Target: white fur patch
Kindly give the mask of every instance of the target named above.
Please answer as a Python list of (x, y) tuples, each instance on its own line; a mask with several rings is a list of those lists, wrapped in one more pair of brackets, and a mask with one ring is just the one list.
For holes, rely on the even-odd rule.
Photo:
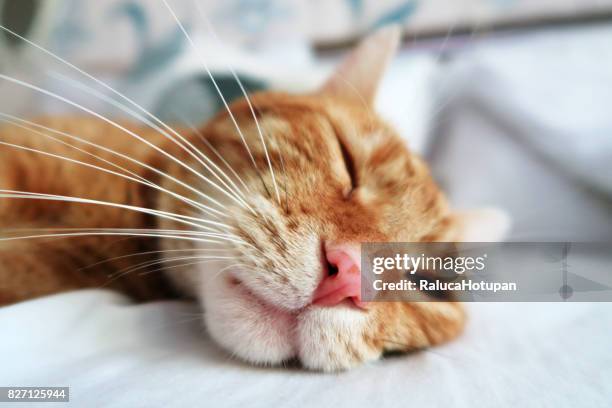
[(369, 321), (369, 314), (365, 312), (346, 305), (340, 305), (333, 308), (309, 307), (298, 317), (297, 335), (299, 359), (306, 368), (331, 372), (349, 369), (366, 361), (378, 359), (382, 351), (371, 348), (365, 341), (365, 336)]

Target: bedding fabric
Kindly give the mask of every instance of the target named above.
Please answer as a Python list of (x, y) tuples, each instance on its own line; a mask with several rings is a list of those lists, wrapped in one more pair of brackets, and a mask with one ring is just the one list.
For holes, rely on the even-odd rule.
[(201, 328), (196, 307), (188, 303), (168, 302), (133, 305), (120, 295), (100, 290), (91, 290), (58, 295), (0, 309), (0, 362), (0, 384), (71, 386), (70, 407), (183, 407), (187, 406), (252, 407), (409, 407), (608, 407), (612, 398), (612, 356), (610, 352), (612, 319), (612, 308), (606, 304), (567, 303), (563, 304), (470, 304), (470, 319), (466, 332), (458, 341), (427, 351), (387, 359), (342, 374), (317, 374), (289, 368), (257, 368), (236, 361), (216, 347)]

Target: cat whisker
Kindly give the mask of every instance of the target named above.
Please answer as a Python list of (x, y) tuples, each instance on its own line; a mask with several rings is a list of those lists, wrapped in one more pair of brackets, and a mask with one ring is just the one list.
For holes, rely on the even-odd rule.
[[(249, 188), (242, 178), (239, 175), (236, 171), (218, 151), (194, 124), (189, 120), (180, 112), (175, 111), (174, 113), (178, 115), (182, 121), (186, 123), (189, 128), (191, 129), (201, 142), (205, 144), (207, 148), (211, 150), (216, 157), (225, 165), (232, 174), (241, 184), (247, 192), (251, 192)], [(231, 180), (230, 176), (224, 175), (229, 180)]]
[[(279, 191), (270, 157), (264, 137), (264, 136), (250, 99), (241, 81), (233, 68), (228, 63), (226, 66), (237, 83), (247, 103), (253, 118), (260, 138), (270, 172), (278, 203), (281, 204), (281, 201)], [(200, 16), (204, 21), (210, 34), (211, 34), (217, 43), (220, 43), (219, 39), (210, 22), (203, 11), (200, 4), (196, 1), (193, 2)]]
[(145, 183), (150, 183), (148, 180), (141, 176), (128, 170), (123, 167), (92, 153), (80, 148), (75, 145), (68, 143), (53, 136), (35, 130), (27, 126), (20, 124), (17, 120), (25, 122), (34, 125), (34, 122), (19, 119), (15, 120), (10, 120), (14, 116), (0, 112), (1, 121), (8, 123), (14, 126), (54, 141), (58, 143), (80, 152), (103, 162), (129, 174)]
[(436, 59), (436, 64), (438, 64), (439, 63), (451, 37), (458, 23), (457, 19), (448, 29), (445, 37), (438, 50), (438, 55)]
[(214, 279), (228, 270), (232, 268), (239, 267), (241, 267), (246, 270), (250, 270), (251, 269), (249, 265), (242, 263), (233, 263), (235, 264), (228, 265), (220, 269), (213, 277), (213, 279)]
[[(212, 213), (213, 216), (218, 219), (219, 215), (224, 216), (224, 214), (201, 203), (190, 199), (172, 191), (166, 189), (128, 170), (94, 154), (86, 151), (64, 141), (62, 141), (50, 135), (39, 132), (26, 126), (20, 125), (17, 121), (49, 131), (77, 141), (100, 149), (135, 163), (170, 179), (178, 184), (187, 186), (185, 183), (153, 167), (125, 155), (75, 136), (45, 126), (39, 125), (33, 122), (0, 112), (0, 117), (4, 117), (4, 121), (44, 137), (54, 140), (98, 159), (124, 171), (140, 180), (140, 183), (168, 194), (184, 202), (205, 212)], [(61, 159), (83, 165), (90, 168), (94, 168), (107, 173), (112, 171), (107, 169), (100, 170), (97, 166), (61, 156)], [(23, 146), (15, 145), (10, 146), (23, 150), (35, 150)], [(44, 155), (51, 155), (51, 153), (40, 151), (32, 151)], [(120, 177), (132, 180), (127, 175), (119, 175)], [(15, 119), (14, 121), (5, 118)]]
[(221, 260), (232, 259), (232, 257), (208, 256), (203, 255), (201, 256), (187, 256), (166, 258), (143, 262), (121, 270), (109, 275), (113, 278), (119, 277), (139, 270), (148, 268), (148, 267), (168, 262), (172, 262), (190, 260), (198, 259), (199, 260), (208, 260), (209, 262)]
[[(445, 101), (443, 101), (427, 119), (425, 123), (429, 124), (429, 122), (433, 124), (437, 116), (443, 112), (446, 108), (452, 101), (455, 96), (465, 89), (464, 87), (460, 86), (454, 89), (453, 92), (448, 95)], [(457, 22), (455, 22), (448, 31), (446, 36), (442, 44), (439, 49), (437, 58), (436, 59), (436, 64), (440, 63), (442, 56), (445, 50), (444, 49), (448, 43), (453, 30), (457, 26)], [(477, 20), (474, 25), (468, 38), (467, 41), (473, 41), (477, 33), (482, 27), (483, 20)], [(438, 128), (442, 123), (442, 121), (439, 121), (435, 124)]]
[[(113, 106), (130, 115), (170, 139), (188, 153), (221, 183), (227, 190), (234, 194), (243, 204), (247, 204), (238, 188), (228, 176), (205, 155), (191, 143), (181, 135), (179, 136), (181, 140), (194, 150), (192, 151), (188, 149), (183, 145), (174, 140), (167, 132), (146, 118), (124, 105), (86, 85), (57, 73), (49, 73), (49, 75), (101, 100)], [(204, 176), (207, 182), (218, 190), (223, 191), (221, 187)], [(218, 175), (216, 170), (226, 177), (232, 185), (232, 188)], [(214, 172), (210, 165), (214, 166), (215, 170)]]
[(224, 106), (229, 115), (230, 119), (237, 131), (253, 165), (268, 195), (270, 195), (270, 193), (258, 167), (252, 152), (241, 129), (240, 128), (236, 119), (230, 108), (226, 99), (221, 91), (219, 86), (208, 66), (200, 50), (196, 46), (178, 17), (166, 0), (162, 0), (171, 15), (176, 22), (178, 27), (181, 31), (192, 48), (196, 53), (210, 79)]
[(15, 233), (38, 231), (48, 232), (52, 231), (67, 232), (136, 232), (138, 233), (143, 232), (166, 233), (178, 235), (211, 237), (226, 238), (236, 238), (238, 242), (245, 242), (240, 239), (234, 234), (228, 234), (186, 230), (161, 229), (153, 228), (16, 228), (14, 229), (10, 228), (0, 230), (4, 232)]
[[(205, 235), (203, 238), (197, 235), (181, 234), (177, 235), (170, 233), (156, 232), (158, 233), (136, 232), (131, 232), (127, 230), (123, 232), (119, 231), (94, 231), (76, 232), (54, 233), (29, 235), (13, 236), (4, 238), (0, 237), (0, 242), (5, 241), (11, 241), (37, 239), (52, 238), (86, 237), (89, 236), (119, 236), (130, 237), (163, 238), (207, 243), (222, 244), (226, 241), (239, 243), (235, 239), (224, 237), (215, 237), (207, 238)], [(217, 238), (217, 240), (211, 239), (212, 238)]]
[[(222, 244), (226, 241), (243, 244), (236, 239), (231, 237), (184, 234), (177, 231), (176, 233), (162, 231), (154, 232), (122, 230), (118, 229), (116, 231), (100, 229), (91, 231), (87, 230), (83, 230), (80, 232), (64, 232), (43, 234), (21, 235), (6, 237), (0, 237), (0, 242), (40, 239), (68, 238), (75, 237), (108, 236), (116, 236), (146, 238), (158, 238), (182, 240), (192, 242), (205, 243)], [(7, 230), (0, 230), (3, 235)], [(224, 248), (219, 250), (225, 250)]]
[(180, 240), (220, 244), (223, 242), (208, 239), (185, 236), (168, 235), (164, 234), (142, 233), (118, 232), (80, 232), (78, 233), (68, 233), (46, 234), (41, 234), (21, 236), (4, 238), (0, 237), (0, 242), (35, 239), (56, 238), (78, 237), (95, 236), (116, 236), (143, 237), (149, 237)]
[(66, 196), (38, 193), (0, 189), (0, 198), (36, 199), (41, 200), (73, 202), (77, 203), (101, 205), (117, 208), (125, 209), (156, 216), (161, 218), (168, 219), (194, 227), (201, 229), (206, 227), (195, 222), (216, 225), (226, 225), (209, 220), (186, 216), (169, 212), (124, 204), (110, 202), (71, 196)]
[[(0, 141), (0, 145), (11, 147), (17, 149), (35, 153), (45, 156), (56, 158), (62, 160), (81, 165), (85, 167), (91, 168), (110, 174), (151, 187), (155, 187), (151, 183), (145, 182), (133, 177), (116, 172), (115, 171), (67, 157), (44, 151), (23, 146), (5, 142)], [(206, 206), (202, 205), (206, 210), (223, 215), (223, 213), (217, 211)], [(210, 222), (212, 223), (214, 221), (206, 220), (200, 220), (203, 221)], [(168, 191), (170, 195), (173, 193)]]
[[(182, 136), (172, 128), (158, 118), (147, 110), (132, 100), (109, 85), (90, 74), (54, 53), (22, 36), (8, 28), (0, 24), (0, 28), (6, 32), (55, 59), (81, 74), (133, 105), (139, 110), (185, 142), (197, 152), (200, 151), (192, 145)], [(187, 151), (185, 148), (166, 132), (162, 131), (156, 125), (155, 129), (159, 131), (166, 137)], [(188, 166), (181, 163), (176, 158), (174, 160), (197, 174), (199, 174)], [(253, 212), (253, 211), (245, 202), (244, 204)], [(161, 150), (155, 149), (159, 151), (163, 153)]]
[[(157, 264), (161, 264), (166, 262), (169, 260), (161, 260), (156, 262), (155, 262), (135, 268), (128, 268), (128, 270), (123, 270), (116, 272), (109, 276), (110, 279), (103, 285), (100, 287), (105, 287), (109, 285), (122, 277), (141, 269), (145, 269), (149, 267)], [(142, 276), (151, 273), (157, 272), (182, 266), (194, 265), (213, 262), (218, 261), (214, 259), (208, 260), (201, 260), (197, 262), (193, 262), (186, 264), (182, 264), (170, 266), (166, 266), (159, 268), (147, 271), (140, 274)], [(180, 260), (180, 258), (175, 260)]]
[(226, 253), (228, 249), (222, 248), (191, 248), (187, 249), (169, 249), (163, 250), (145, 251), (133, 253), (121, 256), (114, 257), (105, 259), (84, 267), (78, 269), (77, 271), (81, 271), (93, 268), (100, 265), (124, 259), (142, 256), (157, 254), (162, 254), (182, 252), (195, 253), (201, 253), (199, 252), (207, 253), (220, 251), (222, 253)]
[(181, 236), (203, 237), (225, 239), (238, 243), (243, 243), (244, 241), (235, 235), (231, 234), (214, 233), (197, 231), (148, 228), (136, 228), (132, 229), (128, 228), (34, 228), (30, 229), (26, 228), (19, 228), (15, 229), (0, 229), (4, 233), (21, 233), (37, 231), (48, 232), (65, 232), (86, 233), (90, 232), (129, 233), (144, 233), (167, 234), (171, 234)]
[(285, 210), (288, 215), (289, 211), (289, 202), (288, 185), (288, 181), (287, 174), (285, 166), (284, 158), (280, 151), (283, 150), (279, 148), (279, 159), (283, 173), (284, 177), (285, 202)]
[(360, 90), (350, 81), (343, 76), (339, 72), (335, 72), (336, 77), (343, 82), (347, 86), (351, 89), (365, 110), (372, 114), (369, 119), (369, 123), (370, 127), (375, 127), (373, 117), (376, 113), (371, 103), (369, 103)]
[[(111, 125), (142, 142), (194, 174), (200, 178), (204, 178), (201, 174), (172, 155), (150, 142), (116, 122), (100, 114), (57, 94), (27, 82), (0, 73), (0, 78), (12, 83), (22, 86), (61, 101), (77, 108)], [(222, 208), (226, 208), (223, 204), (201, 191), (194, 188), (183, 183), (185, 187)], [(249, 206), (245, 207), (238, 199), (237, 203), (243, 207), (248, 209), (255, 214), (254, 210)], [(236, 198), (232, 196), (228, 192), (224, 191), (224, 193), (230, 195), (231, 198), (236, 201)]]
[(200, 261), (184, 263), (168, 266), (166, 266), (143, 272), (138, 275), (143, 276), (144, 276), (152, 273), (174, 269), (182, 267), (185, 267), (205, 264), (215, 262), (215, 260), (210, 260), (206, 261)]

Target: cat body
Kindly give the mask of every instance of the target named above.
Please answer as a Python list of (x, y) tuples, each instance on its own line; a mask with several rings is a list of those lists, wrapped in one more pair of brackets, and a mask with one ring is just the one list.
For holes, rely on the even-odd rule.
[[(74, 197), (140, 207), (154, 208), (156, 199), (147, 187), (99, 170), (55, 157), (61, 156), (103, 167), (113, 168), (87, 154), (93, 154), (143, 176), (147, 177), (147, 170), (130, 162), (85, 143), (69, 139), (58, 132), (74, 135), (89, 143), (95, 143), (138, 160), (156, 165), (154, 155), (141, 144), (128, 139), (122, 131), (97, 119), (58, 117), (38, 119), (35, 124), (55, 130), (50, 132), (43, 128), (20, 124), (3, 126), (0, 130), (0, 142), (13, 144), (0, 146), (0, 189)], [(21, 239), (0, 241), (0, 305), (62, 291), (87, 287), (106, 287), (126, 292), (140, 300), (157, 298), (166, 292), (167, 285), (162, 283), (154, 273), (146, 279), (128, 274), (120, 279), (109, 279), (110, 271), (116, 271), (132, 266), (134, 261), (143, 262), (154, 257), (141, 257), (107, 262), (91, 267), (94, 263), (134, 253), (155, 251), (158, 245), (154, 239), (135, 239), (129, 236), (88, 235), (59, 238)], [(0, 228), (3, 236), (9, 237), (59, 233), (72, 233), (71, 229), (96, 228), (138, 229), (151, 228), (155, 223), (151, 216), (117, 207), (33, 199), (0, 199)], [(165, 143), (161, 136), (147, 128), (131, 126), (132, 130), (163, 147)], [(68, 147), (57, 140), (69, 143), (79, 148), (82, 152)], [(47, 152), (51, 155), (42, 155), (32, 150)], [(18, 229), (25, 230), (15, 234), (11, 232)]]
[[(450, 302), (401, 303), (397, 302), (360, 302), (358, 286), (360, 242), (411, 242), (473, 240), (473, 225), (482, 225), (482, 215), (453, 213), (423, 161), (408, 150), (401, 138), (372, 109), (375, 90), (386, 63), (397, 46), (398, 32), (385, 29), (366, 40), (345, 62), (319, 92), (308, 95), (258, 93), (237, 102), (198, 129), (166, 132), (121, 123), (123, 130), (101, 120), (46, 119), (42, 125), (81, 137), (89, 143), (72, 142), (83, 150), (76, 152), (53, 140), (12, 125), (0, 130), (1, 141), (72, 157), (110, 169), (107, 163), (91, 157), (91, 153), (130, 172), (130, 179), (31, 151), (0, 149), (0, 189), (33, 192), (96, 200), (86, 203), (24, 199), (0, 199), (0, 229), (29, 228), (87, 228), (132, 230), (161, 236), (134, 237), (87, 235), (60, 239), (0, 241), (0, 302), (9, 302), (78, 287), (116, 287), (142, 300), (168, 295), (169, 289), (197, 299), (203, 305), (203, 318), (210, 336), (234, 355), (257, 364), (277, 364), (297, 357), (306, 368), (329, 371), (342, 370), (380, 357), (384, 352), (414, 350), (442, 343), (460, 334), (466, 317), (461, 304)], [(479, 231), (478, 240), (492, 240), (504, 229), (490, 212), (483, 217), (498, 227)], [(141, 165), (94, 146), (101, 145), (146, 165)], [(158, 150), (135, 139), (130, 132), (152, 143)], [(97, 202), (119, 203), (121, 207), (101, 205)]]

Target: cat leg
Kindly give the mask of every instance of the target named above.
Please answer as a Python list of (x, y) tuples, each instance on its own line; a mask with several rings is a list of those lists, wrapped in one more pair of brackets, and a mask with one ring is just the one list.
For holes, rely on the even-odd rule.
[(301, 313), (298, 319), (297, 336), (299, 359), (306, 368), (331, 372), (346, 370), (366, 362), (376, 360), (381, 356), (383, 351), (381, 344), (372, 341), (371, 334), (377, 326), (375, 313), (358, 309), (347, 304), (341, 304), (332, 308), (313, 306)]
[[(59, 238), (51, 240), (30, 240), (0, 241), (0, 306), (50, 294), (85, 288), (117, 290), (137, 300), (151, 300), (175, 297), (174, 291), (161, 272), (154, 251), (155, 247), (140, 240), (131, 240), (103, 237), (81, 237), (77, 238)], [(151, 268), (141, 268), (132, 272), (128, 271), (144, 263), (152, 263)], [(135, 254), (145, 254), (141, 256), (132, 256)]]
[(58, 268), (58, 258), (38, 244), (23, 241), (18, 243), (13, 243), (9, 245), (5, 242), (0, 242), (0, 305), (5, 305), (36, 297), (73, 289), (80, 287), (83, 283), (75, 274), (69, 273), (70, 269)]
[(440, 302), (405, 303), (398, 302), (388, 303), (371, 303), (366, 311), (345, 305), (340, 305), (334, 308), (311, 307), (298, 317), (297, 336), (299, 357), (304, 366), (311, 369), (331, 372), (346, 370), (369, 361), (375, 361), (385, 352), (402, 352), (416, 350), (437, 345), (451, 340), (459, 335), (464, 327), (465, 315), (462, 305), (458, 303)]
[(371, 334), (372, 341), (376, 343), (386, 351), (411, 351), (438, 345), (449, 341), (459, 336), (465, 326), (466, 316), (463, 304), (455, 302), (398, 302), (381, 304), (377, 311), (378, 326)]

